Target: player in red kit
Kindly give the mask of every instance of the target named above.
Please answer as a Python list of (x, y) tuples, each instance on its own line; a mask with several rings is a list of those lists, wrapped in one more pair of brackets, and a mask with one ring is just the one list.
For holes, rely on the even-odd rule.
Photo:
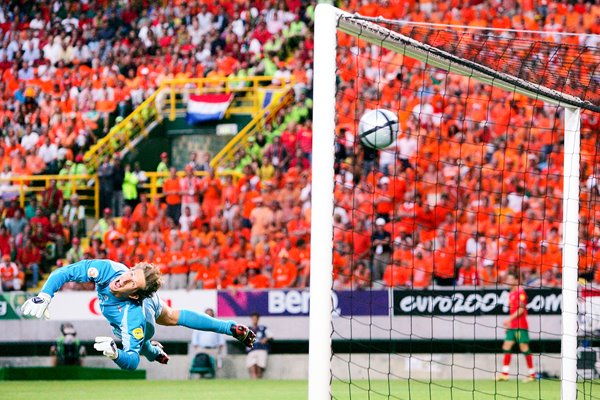
[(525, 291), (519, 284), (517, 276), (513, 273), (507, 274), (506, 283), (510, 288), (509, 299), (509, 317), (504, 321), (504, 325), (507, 329), (505, 339), (502, 347), (504, 355), (502, 372), (496, 379), (500, 381), (505, 381), (509, 379), (510, 364), (512, 355), (511, 352), (515, 342), (518, 343), (520, 349), (525, 357), (528, 369), (528, 375), (525, 381), (530, 382), (535, 380), (536, 376), (533, 363), (533, 359), (530, 351), (527, 316), (527, 295)]

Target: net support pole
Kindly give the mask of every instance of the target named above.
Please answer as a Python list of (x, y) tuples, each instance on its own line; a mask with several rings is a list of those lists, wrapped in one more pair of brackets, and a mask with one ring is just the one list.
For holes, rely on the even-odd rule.
[(310, 308), (309, 331), (309, 389), (308, 394), (310, 400), (331, 400), (330, 390), (331, 376), (332, 292), (333, 200), (334, 181), (335, 99), (336, 57), (336, 8), (326, 4), (320, 4), (316, 7), (315, 18), (315, 32), (313, 96), (314, 100), (313, 109), (312, 177), (311, 212)]
[(564, 167), (563, 212), (563, 239), (562, 314), (561, 359), (561, 400), (575, 400), (577, 395), (577, 318), (578, 274), (579, 222), (579, 196), (580, 174), (580, 109), (566, 107), (564, 115)]

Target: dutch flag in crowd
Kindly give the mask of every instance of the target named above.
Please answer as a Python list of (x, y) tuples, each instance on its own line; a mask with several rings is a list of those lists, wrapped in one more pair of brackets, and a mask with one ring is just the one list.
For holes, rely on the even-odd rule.
[(187, 114), (186, 119), (189, 124), (193, 124), (208, 121), (219, 120), (223, 118), (234, 97), (233, 93), (228, 94), (210, 94), (198, 95), (190, 94), (187, 106)]

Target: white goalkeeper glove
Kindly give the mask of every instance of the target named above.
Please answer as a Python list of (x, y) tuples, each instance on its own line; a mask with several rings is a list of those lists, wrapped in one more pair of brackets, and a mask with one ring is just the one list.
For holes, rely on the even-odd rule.
[(118, 356), (117, 346), (114, 341), (111, 337), (104, 337), (100, 336), (95, 338), (95, 342), (94, 347), (97, 351), (103, 352), (103, 355), (113, 360), (115, 360)]
[(47, 309), (51, 301), (51, 296), (45, 293), (41, 292), (36, 296), (29, 299), (22, 305), (21, 309), (23, 316), (29, 316), (34, 317), (39, 319), (43, 316), (45, 320), (46, 319), (50, 319), (50, 315), (48, 309)]

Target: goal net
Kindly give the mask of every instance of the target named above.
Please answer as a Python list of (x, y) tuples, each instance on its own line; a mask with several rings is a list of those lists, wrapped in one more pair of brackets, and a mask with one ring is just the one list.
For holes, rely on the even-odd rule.
[[(595, 259), (600, 233), (598, 198), (600, 186), (596, 156), (600, 103), (600, 49), (580, 45), (578, 36), (550, 38), (527, 32), (453, 29), (364, 18), (320, 4), (315, 27), (314, 115), (312, 203), (309, 399), (351, 399), (384, 398), (404, 399), (551, 398), (576, 399), (578, 392), (594, 399), (592, 380), (598, 376), (596, 361), (600, 361), (596, 337), (600, 330), (594, 282), (600, 281)], [(399, 133), (390, 147), (371, 148), (364, 136), (379, 128), (362, 133), (359, 122), (366, 112), (377, 109), (391, 111), (398, 119)], [(341, 311), (336, 307), (341, 298), (353, 307)]]

